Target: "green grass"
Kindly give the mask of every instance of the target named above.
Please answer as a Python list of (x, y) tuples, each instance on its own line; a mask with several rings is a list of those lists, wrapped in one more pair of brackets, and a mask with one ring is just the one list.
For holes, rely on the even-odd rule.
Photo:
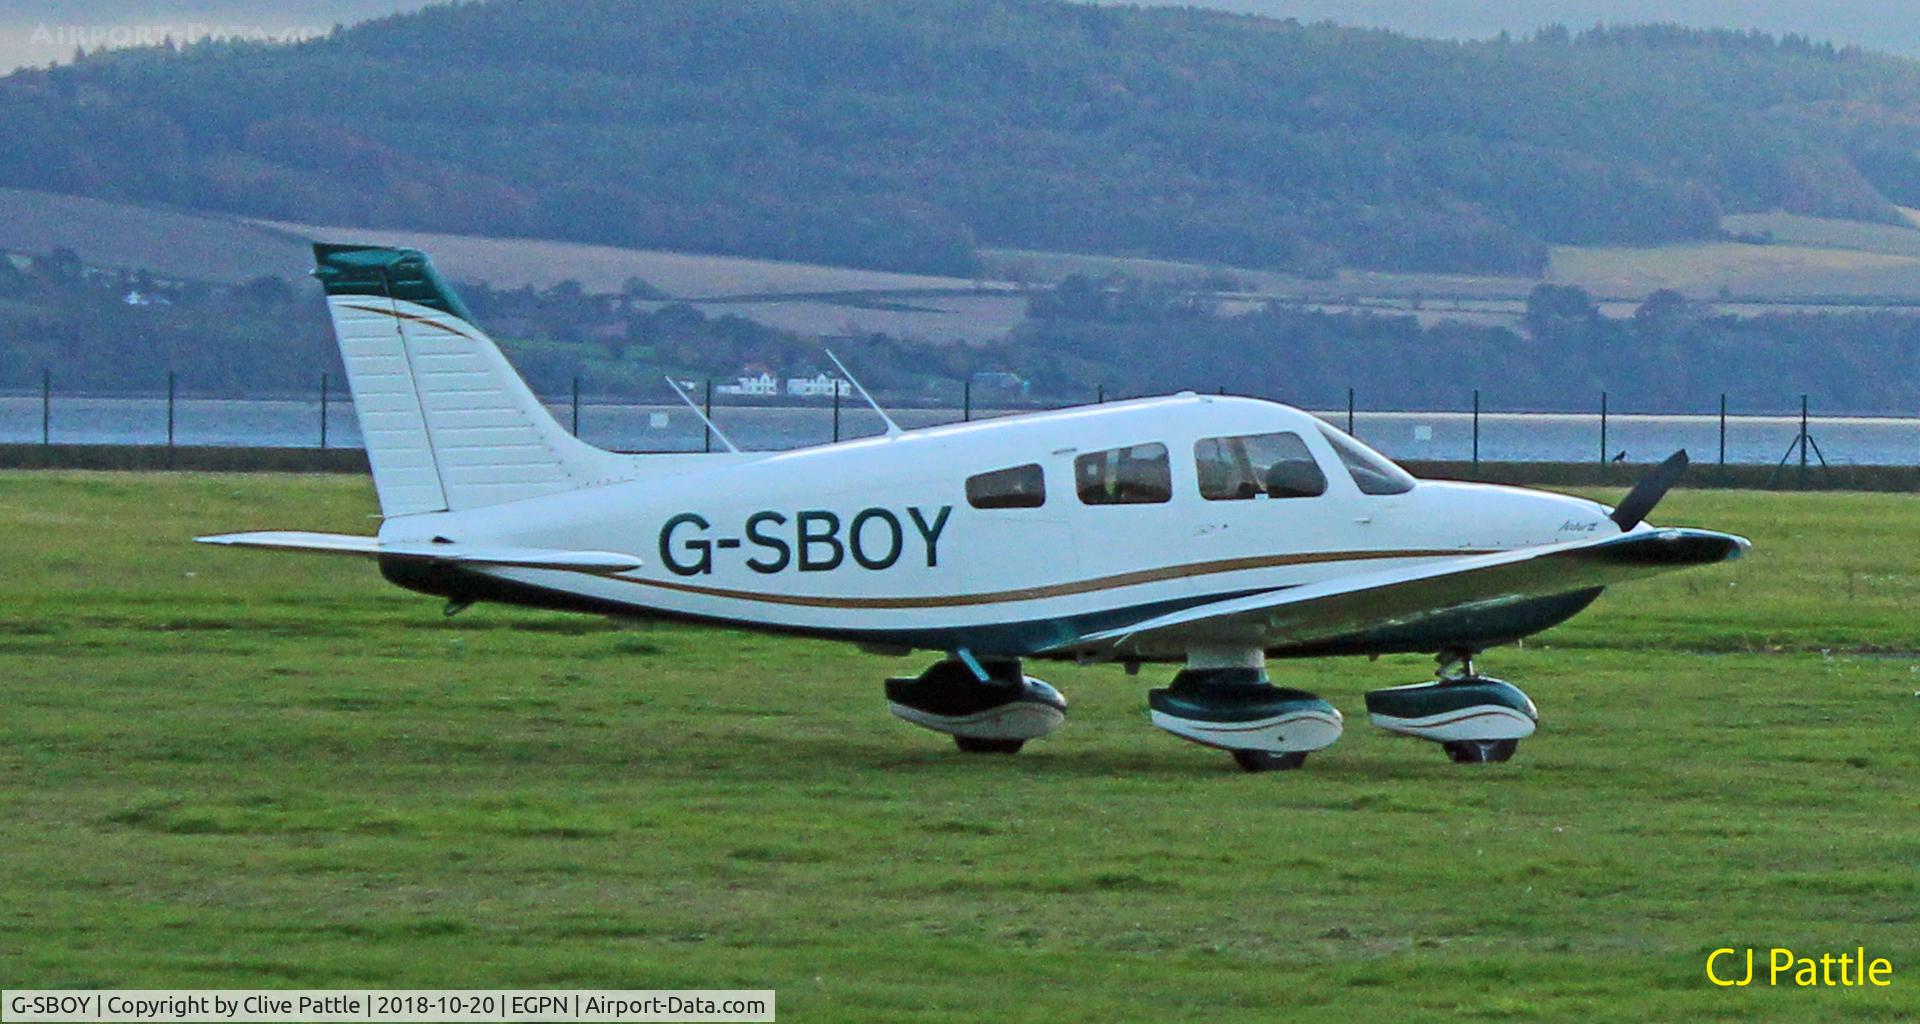
[[(1617, 1020), (1914, 1020), (1920, 967), (1920, 827), (1914, 813), (1920, 768), (1920, 507), (1911, 496), (1679, 492), (1658, 518), (1747, 532), (1759, 546), (1747, 562), (1624, 588), (1569, 625), (1481, 663), (1534, 695), (1545, 723), (1510, 765), (1467, 768), (1365, 725), (1360, 693), (1428, 675), (1425, 658), (1276, 665), (1279, 680), (1323, 693), (1348, 713), (1349, 735), (1298, 773), (1244, 777), (1223, 757), (1148, 728), (1142, 692), (1168, 673), (1039, 665), (1075, 703), (1067, 728), (1015, 758), (972, 758), (885, 715), (878, 680), (927, 660), (873, 658), (836, 645), (481, 607), (444, 621), (433, 601), (387, 588), (365, 563), (205, 549), (185, 543), (196, 532), (280, 526), (367, 532), (371, 490), (357, 478), (0, 473), (0, 982), (7, 987), (775, 987), (784, 1020), (1392, 1020), (1414, 1018)], [(1705, 953), (1721, 945), (1868, 950), (1895, 963), (1895, 988), (1865, 991), (1711, 988), (1701, 975)]]

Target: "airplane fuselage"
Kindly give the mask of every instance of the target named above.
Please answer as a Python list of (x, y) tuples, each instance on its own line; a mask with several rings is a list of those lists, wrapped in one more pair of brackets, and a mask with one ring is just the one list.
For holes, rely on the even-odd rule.
[[(1037, 655), (1080, 635), (1219, 600), (1317, 583), (1347, 575), (1620, 533), (1600, 504), (1557, 494), (1488, 485), (1403, 480), (1392, 464), (1351, 466), (1353, 459), (1378, 458), (1300, 410), (1255, 399), (1182, 395), (959, 424), (763, 456), (659, 456), (661, 467), (639, 479), (493, 506), (388, 519), (380, 542), (445, 541), (631, 553), (642, 567), (613, 577), (531, 568), (472, 568), (383, 562), (388, 578), (414, 589), (446, 596), (709, 622), (903, 647), (1013, 656)], [(1274, 635), (1266, 649), (1273, 655), (1470, 649), (1515, 639), (1575, 615), (1598, 589), (1304, 646)], [(1180, 659), (1188, 652), (1171, 649), (1134, 652), (1143, 659)]]

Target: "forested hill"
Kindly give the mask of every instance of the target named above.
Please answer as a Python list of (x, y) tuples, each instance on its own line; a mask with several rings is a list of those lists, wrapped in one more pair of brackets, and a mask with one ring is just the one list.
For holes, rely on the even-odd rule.
[(1920, 203), (1920, 64), (1799, 40), (1652, 26), (1464, 44), (1191, 10), (1095, 7), (1034, 0), (523, 0), (447, 6), (364, 24), (299, 47), (213, 45), (101, 55), (0, 80), (0, 184), (304, 221), (554, 238), (966, 274), (978, 244), (1162, 256), (1322, 272), (1336, 266), (1534, 273), (1550, 243), (1641, 243), (1715, 235), (1721, 212), (1772, 209), (1895, 222), (1894, 203)]

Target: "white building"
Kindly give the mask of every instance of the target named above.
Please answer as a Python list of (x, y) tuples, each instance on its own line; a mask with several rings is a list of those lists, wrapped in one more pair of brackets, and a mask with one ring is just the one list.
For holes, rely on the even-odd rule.
[(848, 380), (832, 377), (822, 372), (810, 377), (793, 377), (786, 380), (786, 392), (788, 396), (805, 397), (825, 397), (837, 394), (842, 397), (852, 396), (851, 386)]
[(778, 394), (778, 381), (769, 371), (761, 370), (758, 374), (738, 376), (736, 384), (724, 384), (716, 386), (715, 391), (720, 394), (742, 396), (773, 396)]

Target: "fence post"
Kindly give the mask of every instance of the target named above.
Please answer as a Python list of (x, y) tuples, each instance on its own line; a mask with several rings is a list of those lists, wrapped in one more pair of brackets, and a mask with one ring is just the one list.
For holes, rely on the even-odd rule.
[(832, 441), (836, 443), (840, 440), (841, 430), (841, 404), (840, 383), (839, 379), (835, 377), (832, 389)]
[(1480, 460), (1480, 421), (1481, 401), (1479, 389), (1473, 389), (1472, 435), (1472, 464), (1476, 471)]
[(176, 373), (169, 370), (167, 382), (167, 448), (172, 449), (175, 444), (176, 402)]
[[(970, 422), (971, 418), (971, 379), (969, 378), (963, 382), (963, 422)], [(837, 385), (836, 387), (836, 397), (837, 395)]]
[(1096, 404), (1104, 404), (1105, 396), (1104, 384), (1102, 384), (1097, 386)]
[(329, 373), (323, 372), (320, 381), (320, 422), (319, 445), (322, 450), (328, 449)]
[[(705, 414), (707, 421), (711, 421), (712, 415), (713, 380), (707, 377), (705, 384), (704, 397)], [(710, 453), (712, 449), (712, 427), (703, 423), (704, 440), (703, 445), (704, 451)]]
[(1350, 386), (1347, 390), (1347, 433), (1353, 436), (1355, 427), (1355, 389)]
[(1804, 393), (1801, 396), (1801, 420), (1799, 441), (1800, 455), (1800, 465), (1804, 471), (1809, 465), (1809, 428), (1808, 395)]
[(1602, 390), (1600, 406), (1600, 461), (1602, 465), (1606, 464), (1608, 459), (1608, 393)]
[(1723, 392), (1720, 396), (1719, 421), (1719, 465), (1724, 467), (1726, 463), (1727, 437), (1727, 395)]
[(50, 368), (43, 368), (42, 381), (42, 440), (43, 446), (50, 445), (50, 404), (51, 382)]
[(571, 424), (573, 436), (578, 437), (580, 432), (580, 378), (577, 374), (572, 377), (571, 404)]

